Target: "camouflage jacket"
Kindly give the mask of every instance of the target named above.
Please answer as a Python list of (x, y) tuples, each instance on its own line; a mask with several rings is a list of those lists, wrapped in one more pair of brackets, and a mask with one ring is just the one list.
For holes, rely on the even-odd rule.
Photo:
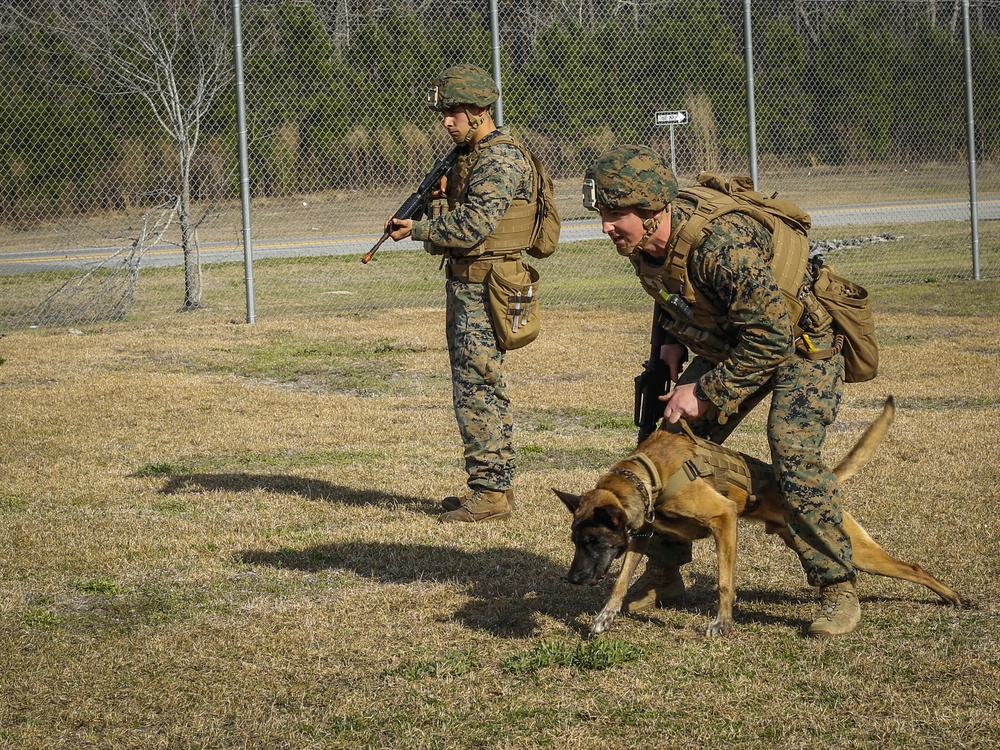
[[(703, 312), (717, 320), (713, 334), (722, 338), (728, 351), (722, 356), (707, 350), (697, 342), (675, 334), (673, 340), (706, 357), (717, 366), (699, 381), (705, 393), (718, 408), (723, 422), (736, 411), (744, 400), (765, 385), (781, 363), (794, 355), (794, 338), (791, 318), (770, 266), (773, 250), (770, 233), (759, 223), (743, 214), (731, 213), (711, 223), (712, 231), (698, 247), (692, 249), (687, 265), (690, 280), (698, 291), (698, 301), (711, 309)], [(666, 271), (662, 260), (641, 252), (632, 259), (647, 291), (661, 302), (655, 287), (666, 288)], [(691, 214), (695, 204), (681, 196), (672, 203), (672, 227), (676, 230)]]
[[(481, 154), (467, 178), (467, 187), (464, 198), (454, 195), (452, 210), (436, 218), (415, 222), (411, 234), (413, 240), (426, 241), (449, 251), (454, 256), (475, 255), (474, 249), (490, 236), (515, 199), (531, 200), (532, 192), (532, 168), (527, 156), (515, 146), (503, 143), (492, 147), (488, 143), (499, 134), (509, 135), (509, 128), (502, 127), (485, 136), (478, 146)], [(469, 154), (466, 146), (449, 179), (449, 186), (461, 182), (459, 176), (463, 166), (462, 159)]]

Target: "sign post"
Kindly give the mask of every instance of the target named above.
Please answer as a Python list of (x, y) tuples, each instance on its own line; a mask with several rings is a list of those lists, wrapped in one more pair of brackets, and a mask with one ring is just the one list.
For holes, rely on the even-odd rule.
[(675, 139), (675, 126), (689, 124), (688, 110), (679, 110), (675, 111), (660, 111), (655, 113), (655, 125), (670, 125), (670, 146), (671, 168), (676, 178)]

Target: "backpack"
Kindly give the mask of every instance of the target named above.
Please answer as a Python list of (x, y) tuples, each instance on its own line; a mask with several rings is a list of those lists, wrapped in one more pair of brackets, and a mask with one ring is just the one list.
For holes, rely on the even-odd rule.
[(754, 191), (752, 178), (742, 176), (726, 179), (708, 172), (701, 172), (694, 187), (679, 190), (679, 195), (694, 201), (697, 207), (689, 219), (678, 231), (678, 237), (668, 252), (667, 263), (671, 285), (679, 289), (689, 303), (694, 303), (694, 288), (687, 276), (687, 260), (691, 250), (701, 244), (709, 231), (709, 223), (731, 212), (739, 212), (761, 223), (772, 235), (774, 250), (771, 267), (792, 319), (797, 341), (801, 334), (799, 326), (810, 293), (829, 314), (838, 333), (836, 346), (832, 350), (805, 354), (811, 358), (826, 358), (841, 351), (845, 357), (845, 382), (863, 382), (877, 375), (878, 352), (870, 300), (864, 288), (834, 274), (829, 266), (814, 269), (812, 286), (803, 294), (802, 283), (809, 260), (810, 251), (807, 234), (812, 222), (808, 214), (793, 202)]
[(527, 148), (521, 147), (532, 163), (534, 174), (534, 192), (537, 210), (532, 242), (526, 252), (533, 257), (541, 259), (551, 256), (558, 246), (561, 224), (560, 216), (554, 200), (553, 184), (542, 162)]
[(867, 290), (855, 283), (838, 275), (831, 266), (821, 265), (816, 269), (812, 292), (815, 297), (831, 316), (839, 339), (835, 345), (843, 354), (845, 366), (844, 382), (863, 382), (876, 378), (878, 369), (879, 353), (870, 298)]
[(771, 262), (772, 272), (789, 308), (793, 321), (799, 321), (803, 308), (799, 294), (809, 257), (808, 230), (812, 223), (807, 213), (790, 201), (766, 196), (753, 190), (752, 180), (747, 177), (734, 177), (729, 180), (708, 172), (703, 172), (698, 175), (696, 186), (679, 190), (679, 195), (695, 202), (696, 208), (687, 222), (679, 229), (677, 239), (672, 243), (667, 258), (670, 279), (689, 303), (694, 303), (694, 288), (687, 276), (687, 261), (691, 250), (700, 245), (710, 231), (708, 224), (731, 212), (738, 212), (753, 218), (764, 226), (773, 237), (774, 255)]

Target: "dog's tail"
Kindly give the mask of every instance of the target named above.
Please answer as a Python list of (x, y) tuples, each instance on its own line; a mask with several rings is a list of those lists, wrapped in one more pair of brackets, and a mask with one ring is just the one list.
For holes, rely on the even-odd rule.
[(844, 482), (851, 478), (865, 466), (886, 435), (893, 420), (895, 411), (894, 398), (890, 395), (885, 401), (882, 412), (869, 426), (850, 451), (840, 462), (834, 470), (839, 482)]

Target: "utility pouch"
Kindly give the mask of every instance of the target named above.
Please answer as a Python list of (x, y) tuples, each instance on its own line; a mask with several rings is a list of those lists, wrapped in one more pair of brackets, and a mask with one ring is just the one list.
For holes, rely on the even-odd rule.
[(488, 305), (493, 327), (499, 347), (504, 350), (518, 349), (530, 343), (538, 336), (540, 329), (538, 298), (539, 274), (535, 268), (521, 260), (494, 263), (485, 281)]
[[(446, 198), (436, 198), (430, 200), (427, 206), (426, 215), (427, 219), (435, 219), (449, 212), (448, 202)], [(432, 255), (446, 255), (448, 252), (448, 248), (442, 247), (427, 241), (423, 243), (425, 251)]]
[(874, 319), (869, 294), (863, 287), (836, 274), (832, 267), (824, 265), (818, 269), (812, 292), (833, 318), (838, 337), (842, 339), (842, 351), (845, 367), (845, 382), (865, 382), (877, 376), (879, 354), (875, 331)]

